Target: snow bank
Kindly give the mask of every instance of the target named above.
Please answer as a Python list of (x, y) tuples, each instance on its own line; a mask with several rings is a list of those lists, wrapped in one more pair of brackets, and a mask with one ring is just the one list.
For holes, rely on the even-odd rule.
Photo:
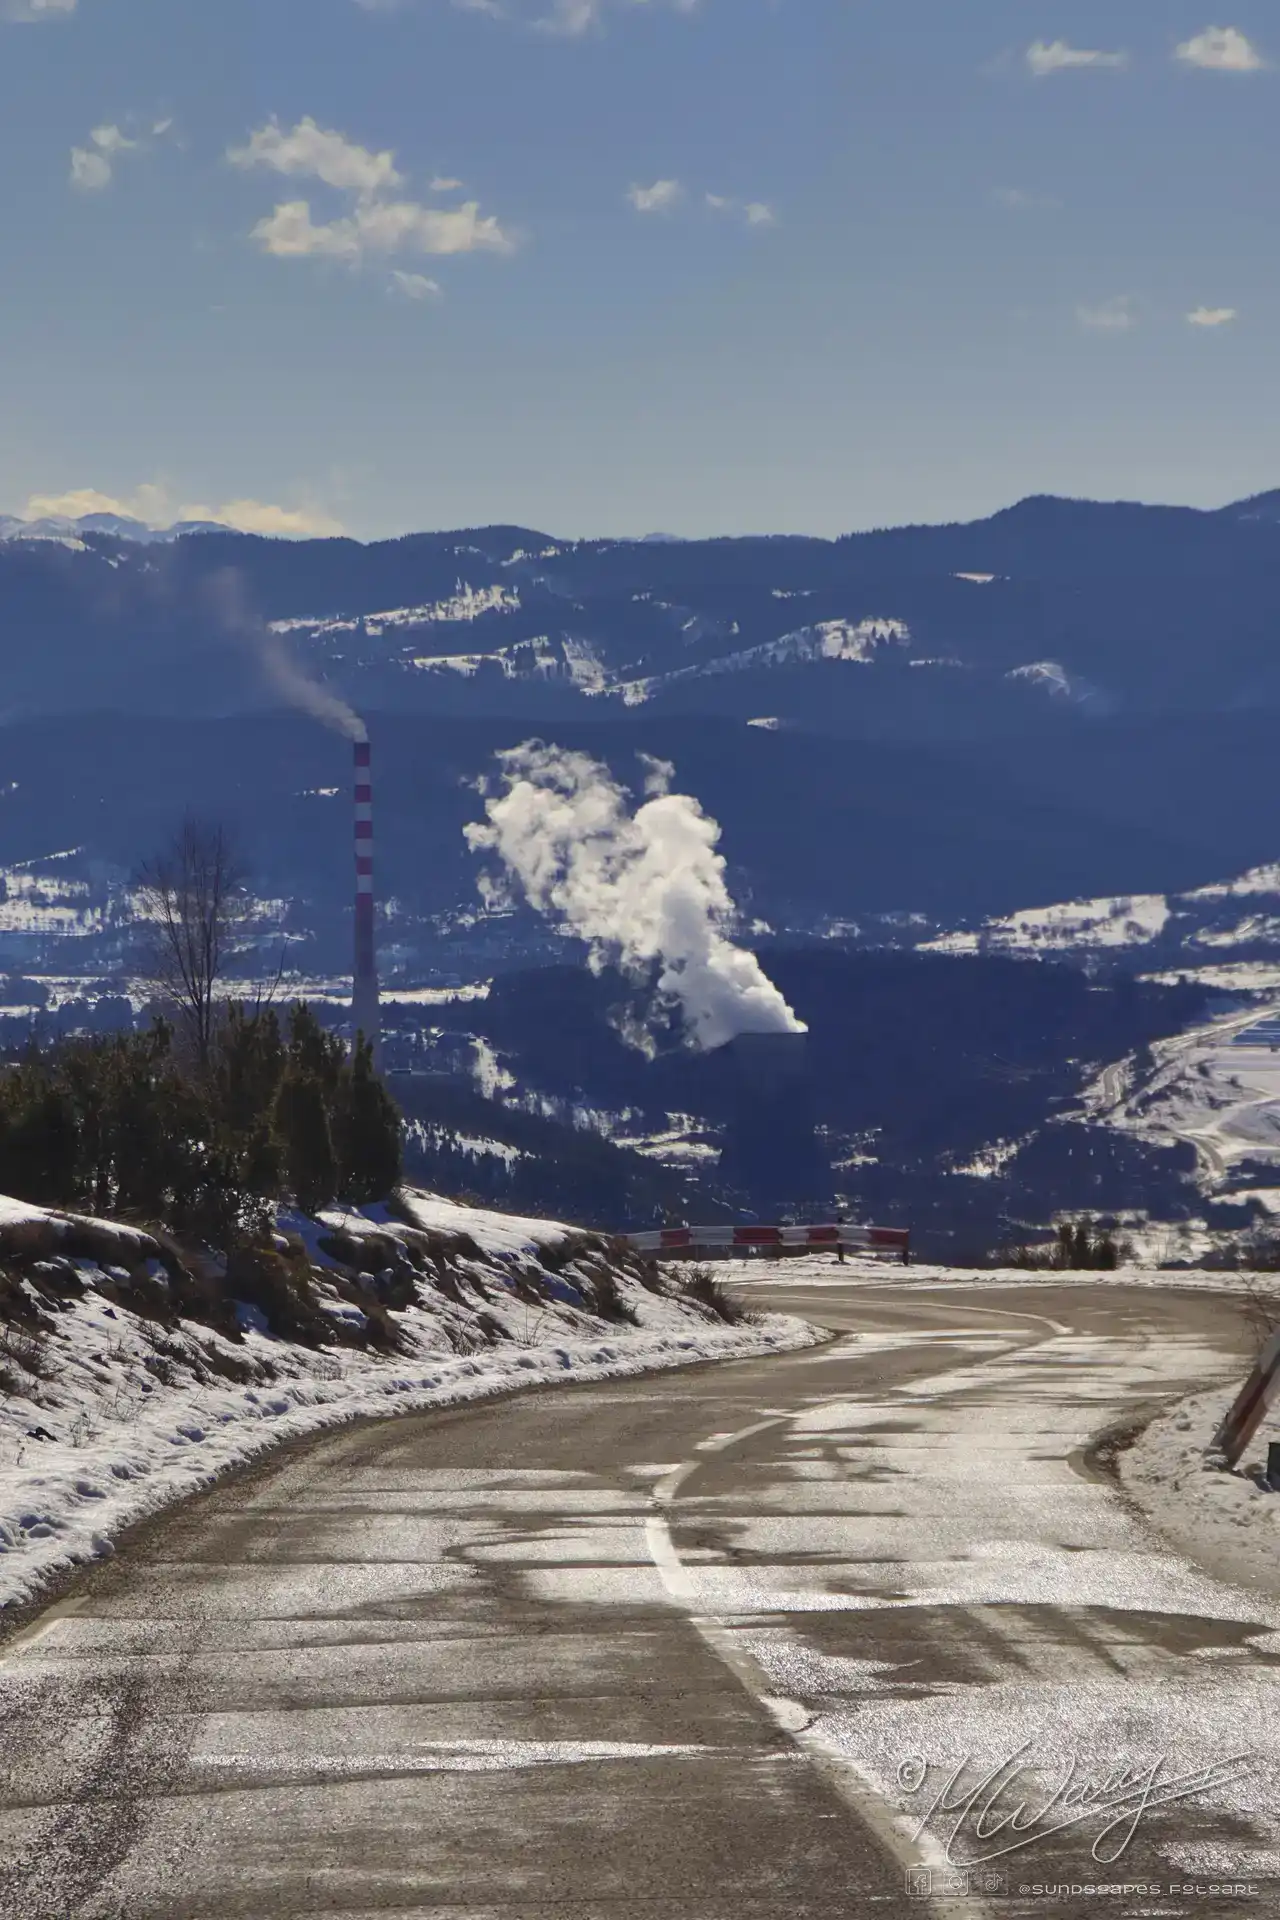
[(1280, 1439), (1280, 1421), (1265, 1418), (1237, 1471), (1226, 1470), (1212, 1451), (1213, 1436), (1244, 1380), (1238, 1383), (1184, 1399), (1154, 1420), (1119, 1458), (1119, 1473), (1126, 1492), (1164, 1536), (1184, 1554), (1220, 1576), (1280, 1595), (1280, 1494), (1270, 1491), (1262, 1478), (1269, 1440)]
[[(567, 1226), (466, 1208), (428, 1195), (413, 1195), (406, 1207), (423, 1232), (444, 1236), (410, 1290), (412, 1304), (384, 1312), (402, 1349), (392, 1354), (353, 1344), (304, 1345), (271, 1335), (263, 1312), (241, 1302), (239, 1339), (201, 1321), (129, 1309), (131, 1278), (122, 1268), (77, 1254), (72, 1287), (57, 1294), (20, 1279), (16, 1288), (33, 1311), (26, 1324), (0, 1323), (0, 1608), (32, 1598), (55, 1573), (108, 1553), (119, 1531), (198, 1490), (271, 1447), (357, 1418), (429, 1410), (492, 1396), (518, 1387), (603, 1379), (710, 1360), (748, 1357), (810, 1346), (825, 1336), (799, 1319), (770, 1313), (749, 1326), (730, 1328), (703, 1305), (681, 1294), (678, 1270), (655, 1291), (636, 1258)], [(317, 1243), (335, 1232), (382, 1254), (398, 1226), (381, 1208), (355, 1214), (334, 1211), (306, 1225), (317, 1298), (338, 1337), (367, 1318), (336, 1271)], [(42, 1225), (55, 1217), (5, 1201), (19, 1226)], [(600, 1313), (602, 1269), (612, 1282), (611, 1318)]]
[[(441, 1197), (407, 1189), (403, 1195), (405, 1210), (415, 1224), (425, 1230), (469, 1235), (486, 1253), (532, 1255), (539, 1249), (562, 1243), (576, 1230), (557, 1222), (508, 1215), (484, 1209), (471, 1208)], [(367, 1210), (373, 1218), (377, 1210)]]
[[(736, 1292), (748, 1294), (755, 1284), (774, 1291), (790, 1283), (806, 1293), (825, 1286), (843, 1287), (854, 1281), (900, 1289), (961, 1289), (971, 1286), (982, 1289), (1005, 1286), (1026, 1289), (1124, 1287), (1163, 1291), (1187, 1289), (1239, 1296), (1256, 1276), (1245, 1270), (1126, 1264), (1111, 1270), (1081, 1270), (1046, 1268), (944, 1266), (914, 1260), (906, 1270), (895, 1260), (847, 1253), (843, 1266), (829, 1252), (773, 1260), (762, 1257), (716, 1262), (713, 1271)], [(1132, 1232), (1125, 1226), (1117, 1237), (1129, 1241)]]
[(0, 1195), (0, 1259), (13, 1252), (41, 1247), (51, 1251), (64, 1247), (79, 1250), (92, 1244), (94, 1250), (112, 1252), (115, 1257), (134, 1261), (154, 1256), (159, 1250), (152, 1237), (136, 1229), (93, 1217), (52, 1210)]

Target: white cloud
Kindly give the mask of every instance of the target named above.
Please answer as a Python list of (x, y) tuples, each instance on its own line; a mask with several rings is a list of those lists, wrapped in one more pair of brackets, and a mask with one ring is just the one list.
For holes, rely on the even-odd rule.
[(125, 151), (136, 149), (140, 145), (139, 141), (126, 135), (118, 125), (108, 124), (93, 129), (90, 137), (96, 148), (108, 156), (113, 156)]
[[(602, 29), (608, 15), (644, 7), (662, 5), (678, 13), (691, 14), (697, 10), (701, 0), (449, 0), (454, 9), (533, 28), (541, 33), (566, 39), (579, 39)], [(402, 11), (412, 0), (354, 0), (357, 6), (371, 14), (388, 14)]]
[(1061, 202), (1053, 197), (1014, 187), (1003, 187), (994, 189), (991, 196), (995, 203), (1015, 212), (1026, 212), (1051, 209), (1061, 206)]
[(1212, 308), (1201, 306), (1188, 313), (1186, 317), (1188, 324), (1200, 328), (1213, 329), (1233, 323), (1239, 316), (1237, 309), (1228, 307)]
[[(118, 124), (99, 125), (91, 131), (88, 145), (73, 147), (71, 151), (70, 181), (73, 186), (83, 191), (101, 191), (109, 185), (114, 175), (114, 163), (121, 154), (146, 150), (146, 139), (127, 134)], [(154, 123), (149, 130), (151, 137), (160, 137), (171, 129), (173, 122), (167, 119)]]
[(109, 185), (113, 177), (113, 169), (110, 159), (102, 153), (91, 148), (73, 147), (71, 151), (70, 182), (76, 188), (85, 191), (101, 191)]
[(735, 218), (740, 216), (749, 227), (770, 227), (778, 224), (778, 217), (774, 208), (768, 203), (759, 200), (742, 203), (733, 198), (709, 192), (704, 194), (704, 204), (708, 210)]
[(510, 252), (513, 243), (493, 216), (480, 217), (478, 203), (472, 201), (451, 209), (430, 208), (414, 202), (362, 201), (350, 215), (317, 224), (312, 220), (309, 202), (297, 201), (280, 204), (251, 231), (263, 251), (277, 258), (323, 257), (358, 266), (367, 256), (389, 256), (404, 251), (443, 256), (484, 250)]
[(91, 514), (108, 514), (160, 526), (182, 521), (211, 521), (240, 531), (260, 534), (329, 536), (342, 533), (342, 526), (332, 515), (314, 506), (292, 509), (250, 499), (231, 500), (216, 508), (203, 504), (176, 504), (166, 486), (145, 482), (130, 495), (114, 496), (93, 488), (73, 489), (58, 495), (31, 495), (22, 511), (23, 519), (55, 518), (78, 519)]
[(89, 514), (113, 514), (119, 517), (150, 520), (161, 498), (159, 489), (148, 486), (138, 489), (133, 496), (126, 498), (111, 496), (92, 488), (73, 489), (58, 495), (35, 494), (29, 497), (22, 511), (22, 518), (80, 518)]
[(286, 176), (313, 178), (335, 188), (368, 197), (403, 185), (403, 178), (394, 165), (395, 157), (391, 151), (375, 153), (335, 131), (322, 129), (309, 115), (287, 132), (274, 120), (252, 134), (246, 146), (230, 149), (227, 158), (240, 168), (266, 167)]
[(1094, 306), (1084, 305), (1077, 306), (1077, 318), (1081, 326), (1090, 331), (1116, 333), (1130, 331), (1138, 324), (1131, 295), (1118, 296)]
[(0, 0), (0, 19), (15, 23), (27, 23), (48, 21), (67, 17), (76, 11), (77, 0)]
[(672, 179), (660, 179), (647, 188), (634, 183), (626, 195), (635, 210), (641, 213), (658, 213), (670, 211), (684, 196), (684, 189), (679, 181)]
[(1119, 69), (1127, 66), (1129, 55), (1124, 52), (1111, 52), (1074, 48), (1061, 39), (1050, 43), (1038, 40), (1029, 47), (1026, 54), (1026, 62), (1034, 76), (1043, 77), (1066, 70), (1097, 68)]
[[(314, 220), (308, 199), (280, 203), (252, 229), (251, 236), (264, 252), (277, 258), (327, 257), (356, 267), (369, 257), (388, 257), (400, 253), (446, 255), (482, 251), (511, 252), (514, 243), (493, 216), (481, 216), (476, 200), (451, 208), (428, 207), (414, 200), (383, 197), (405, 183), (392, 151), (374, 152), (306, 117), (288, 132), (273, 121), (254, 133), (246, 146), (229, 150), (228, 160), (244, 169), (264, 167), (290, 177), (312, 178), (351, 197), (350, 211), (329, 220)], [(462, 183), (440, 177), (431, 183), (435, 191), (454, 190)]]
[(1255, 72), (1261, 70), (1266, 63), (1248, 38), (1238, 28), (1213, 26), (1206, 29), (1175, 48), (1175, 59), (1194, 67), (1225, 72)]
[(435, 300), (443, 297), (443, 290), (438, 282), (426, 276), (393, 268), (391, 275), (391, 288), (412, 301), (419, 302)]
[(603, 13), (604, 0), (553, 0), (551, 12), (538, 21), (537, 25), (544, 31), (569, 37), (577, 37), (600, 25)]
[(458, 178), (443, 176), (435, 176), (428, 183), (430, 191), (440, 193), (451, 192), (461, 190), (464, 186), (464, 181)]
[[(565, 37), (580, 37), (602, 26), (606, 12), (614, 8), (630, 8), (652, 4), (654, 0), (550, 0), (550, 11), (536, 20), (535, 25), (541, 31)], [(492, 12), (503, 11), (491, 0), (454, 0), (455, 5), (462, 4), (469, 10)], [(696, 10), (700, 0), (666, 0), (666, 4), (678, 13), (690, 14)]]
[(177, 517), (185, 521), (211, 520), (242, 532), (271, 536), (294, 537), (334, 537), (343, 534), (343, 525), (327, 512), (313, 507), (291, 509), (250, 499), (228, 501), (219, 507), (189, 506), (183, 508)]
[[(541, 33), (565, 39), (580, 39), (603, 28), (608, 15), (661, 4), (678, 13), (689, 14), (695, 12), (701, 0), (450, 0), (454, 8), (531, 27)], [(407, 0), (356, 0), (356, 4), (371, 12), (397, 11)]]

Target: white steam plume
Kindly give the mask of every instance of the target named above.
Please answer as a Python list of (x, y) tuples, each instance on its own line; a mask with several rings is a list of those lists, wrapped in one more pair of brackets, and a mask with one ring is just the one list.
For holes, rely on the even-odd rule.
[(658, 994), (681, 1005), (690, 1037), (699, 1048), (712, 1049), (745, 1032), (804, 1032), (804, 1028), (753, 955), (730, 938), (738, 914), (725, 882), (725, 860), (716, 850), (721, 830), (693, 797), (670, 792), (671, 766), (649, 760), (645, 802), (631, 813), (628, 793), (590, 756), (533, 741), (500, 755), (503, 791), (486, 799), (487, 824), (471, 824), (464, 831), (473, 851), (494, 851), (535, 909), (590, 945), (593, 966), (612, 961), (630, 972), (658, 973)]

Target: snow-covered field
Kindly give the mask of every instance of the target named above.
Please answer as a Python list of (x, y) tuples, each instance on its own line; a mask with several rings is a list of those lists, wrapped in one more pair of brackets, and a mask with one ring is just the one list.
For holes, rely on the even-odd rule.
[[(0, 1607), (29, 1599), (58, 1571), (107, 1553), (118, 1532), (278, 1443), (356, 1418), (424, 1410), (491, 1396), (517, 1387), (607, 1378), (713, 1359), (743, 1357), (815, 1344), (823, 1335), (800, 1320), (770, 1313), (751, 1325), (731, 1328), (689, 1298), (647, 1289), (624, 1261), (614, 1275), (621, 1306), (637, 1322), (607, 1320), (586, 1306), (602, 1247), (559, 1223), (510, 1217), (412, 1193), (406, 1205), (421, 1230), (447, 1236), (447, 1289), (424, 1282), (415, 1288), (416, 1304), (391, 1314), (404, 1351), (392, 1355), (350, 1346), (308, 1346), (273, 1336), (257, 1308), (242, 1306), (238, 1341), (194, 1319), (165, 1323), (123, 1304), (142, 1246), (124, 1230), (93, 1259), (74, 1259), (83, 1296), (56, 1300), (24, 1280), (23, 1289), (54, 1326), (38, 1334), (0, 1321)], [(319, 1242), (335, 1232), (370, 1243), (370, 1266), (398, 1227), (378, 1209), (281, 1221), (304, 1240), (315, 1266), (337, 1270)], [(5, 1231), (57, 1228), (62, 1216), (0, 1200), (0, 1253)], [(364, 1317), (335, 1284), (320, 1304), (336, 1323)]]
[(1107, 1068), (1084, 1099), (1085, 1112), (1091, 1120), (1162, 1142), (1187, 1141), (1197, 1149), (1203, 1186), (1226, 1198), (1234, 1172), (1242, 1161), (1280, 1163), (1280, 1027), (1273, 1026), (1280, 1003), (1261, 1004), (1156, 1044), (1154, 1071), (1136, 1077), (1130, 1062)]
[(1028, 953), (1126, 947), (1150, 943), (1163, 933), (1171, 915), (1168, 902), (1162, 895), (1137, 895), (1062, 903), (1020, 911), (988, 922), (979, 932), (952, 932), (924, 943), (925, 950), (956, 953), (988, 951)]
[[(1155, 978), (1198, 978), (1227, 990), (1262, 991), (1277, 984), (1277, 965), (1258, 955), (1260, 949), (1275, 949), (1280, 932), (1280, 867), (1266, 866), (1180, 895), (1140, 894), (1040, 904), (981, 924), (941, 931), (923, 943), (930, 950), (956, 953), (1067, 954), (1149, 948), (1172, 970)], [(1018, 669), (1011, 677), (1047, 672), (1047, 667)], [(1239, 957), (1233, 962), (1227, 957), (1234, 949)]]

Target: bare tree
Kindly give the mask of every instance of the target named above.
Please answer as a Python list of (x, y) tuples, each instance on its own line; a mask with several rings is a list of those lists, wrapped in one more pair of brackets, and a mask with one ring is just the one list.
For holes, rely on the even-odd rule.
[(157, 986), (173, 1001), (200, 1069), (208, 1067), (217, 1022), (219, 987), (225, 977), (247, 915), (246, 870), (225, 827), (187, 815), (168, 847), (141, 867), (137, 885), (140, 904), (152, 928), (152, 976)]

